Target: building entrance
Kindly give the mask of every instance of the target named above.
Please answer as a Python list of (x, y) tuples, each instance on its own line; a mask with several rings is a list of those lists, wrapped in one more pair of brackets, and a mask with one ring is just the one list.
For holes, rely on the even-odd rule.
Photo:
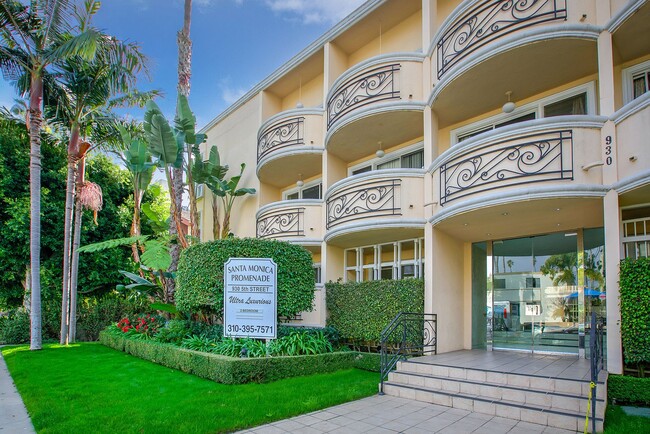
[[(484, 347), (534, 352), (584, 354), (587, 319), (593, 309), (604, 317), (606, 294), (604, 290), (604, 253), (602, 229), (590, 229), (513, 239), (508, 239), (476, 244), (485, 247), (485, 256), (477, 246), (472, 251), (478, 253), (472, 262), (485, 260), (485, 292), (473, 285), (473, 303), (479, 303), (481, 292), (485, 294), (483, 305), (487, 304), (484, 320), (479, 317), (477, 308), (473, 307), (473, 317), (478, 324), (482, 323), (487, 330)], [(472, 333), (481, 333), (477, 325)], [(474, 272), (479, 271), (481, 267), (473, 266)], [(479, 342), (478, 336), (472, 341)]]

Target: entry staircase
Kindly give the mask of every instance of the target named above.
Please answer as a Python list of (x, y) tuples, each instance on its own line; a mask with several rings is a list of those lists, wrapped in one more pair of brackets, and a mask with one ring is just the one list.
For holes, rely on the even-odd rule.
[[(380, 386), (380, 393), (445, 406), (583, 433), (585, 426), (585, 416), (589, 413), (589, 432), (602, 431), (606, 404), (606, 371), (596, 371), (595, 399), (590, 401), (591, 382), (589, 360), (560, 356), (538, 356), (529, 354), (493, 352), (470, 350), (437, 355), (416, 354), (411, 349), (411, 358), (397, 360), (391, 369), (382, 372), (386, 379)], [(508, 363), (508, 357), (517, 359), (517, 363)], [(595, 415), (591, 407), (595, 403)], [(391, 352), (390, 348), (381, 355)]]

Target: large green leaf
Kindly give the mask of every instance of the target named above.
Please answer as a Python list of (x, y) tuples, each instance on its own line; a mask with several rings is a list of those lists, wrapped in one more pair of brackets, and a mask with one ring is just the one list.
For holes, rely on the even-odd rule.
[(137, 274), (122, 270), (119, 270), (120, 274), (121, 274), (128, 278), (137, 284), (155, 287), (156, 285), (148, 280), (143, 278)]
[(150, 132), (148, 135), (150, 152), (164, 164), (169, 165), (176, 164), (179, 157), (179, 147), (173, 131), (165, 117), (161, 114), (152, 114), (150, 126)]
[(169, 252), (169, 247), (165, 244), (157, 240), (150, 240), (145, 243), (145, 250), (140, 257), (142, 264), (151, 269), (160, 270), (166, 270), (171, 264), (171, 256)]
[(141, 235), (132, 237), (109, 240), (101, 242), (86, 245), (79, 248), (77, 252), (95, 252), (107, 249), (109, 249), (121, 246), (128, 246), (133, 244), (137, 242), (142, 243), (146, 241), (149, 237), (148, 235)]
[(185, 95), (179, 94), (177, 101), (177, 109), (175, 121), (177, 129), (185, 133), (185, 143), (196, 144), (196, 137), (195, 133), (196, 123), (196, 119), (189, 106), (188, 98)]

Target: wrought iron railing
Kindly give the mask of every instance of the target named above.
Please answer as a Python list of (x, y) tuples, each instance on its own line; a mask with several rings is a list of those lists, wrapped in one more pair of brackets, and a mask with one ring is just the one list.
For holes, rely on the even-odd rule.
[(395, 75), (400, 69), (400, 64), (390, 64), (364, 71), (348, 79), (339, 86), (327, 101), (327, 128), (329, 129), (333, 123), (349, 112), (357, 108), (368, 104), (391, 99), (400, 99), (400, 93), (396, 85)]
[(410, 357), (420, 356), (437, 353), (437, 315), (420, 313), (400, 312), (381, 333), (380, 340), (380, 357), (381, 361), (380, 370), (380, 394), (383, 394), (383, 387), (388, 375), (395, 367), (399, 361), (405, 360)]
[(454, 65), (467, 55), (488, 43), (512, 32), (540, 23), (556, 20), (566, 20), (567, 15), (566, 0), (525, 0), (521, 1), (505, 0), (486, 0), (477, 2), (475, 6), (460, 17), (456, 21), (441, 37), (437, 43), (437, 57), (438, 61), (437, 74), (439, 79)]
[(283, 121), (279, 123), (272, 124), (259, 134), (258, 140), (257, 159), (258, 163), (264, 157), (274, 151), (289, 146), (304, 145), (304, 117), (295, 117)]
[(597, 389), (599, 373), (604, 367), (604, 319), (601, 317), (597, 317), (596, 312), (591, 312), (591, 319), (590, 342), (590, 356), (591, 378), (591, 383), (592, 387), (591, 392), (591, 404), (592, 432), (596, 434), (596, 415), (597, 393)]
[(373, 218), (382, 216), (401, 215), (401, 207), (398, 200), (398, 195), (401, 179), (387, 179), (359, 184), (343, 189), (327, 199), (327, 218), (326, 225), (327, 229), (348, 221), (366, 218)]
[(571, 130), (563, 130), (538, 133), (486, 145), (477, 149), (473, 149), (454, 158), (440, 166), (440, 205), (465, 196), (496, 188), (536, 182), (573, 179), (573, 135)]
[(267, 213), (259, 217), (257, 221), (256, 232), (258, 238), (270, 238), (294, 236), (304, 236), (304, 212), (305, 208), (290, 208)]

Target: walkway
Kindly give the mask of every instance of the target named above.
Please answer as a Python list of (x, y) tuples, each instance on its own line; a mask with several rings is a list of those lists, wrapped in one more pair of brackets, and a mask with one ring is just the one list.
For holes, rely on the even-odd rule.
[(0, 354), (0, 433), (35, 433), (34, 429), (22, 400), (13, 382), (1, 353)]
[(269, 424), (243, 431), (241, 433), (273, 434), (288, 433), (304, 434), (333, 433), (384, 433), (388, 434), (401, 433), (415, 434), (436, 433), (463, 434), (468, 433), (483, 434), (499, 434), (503, 433), (516, 434), (575, 434), (574, 432), (560, 429), (471, 412), (464, 410), (393, 397), (376, 395), (371, 397)]

